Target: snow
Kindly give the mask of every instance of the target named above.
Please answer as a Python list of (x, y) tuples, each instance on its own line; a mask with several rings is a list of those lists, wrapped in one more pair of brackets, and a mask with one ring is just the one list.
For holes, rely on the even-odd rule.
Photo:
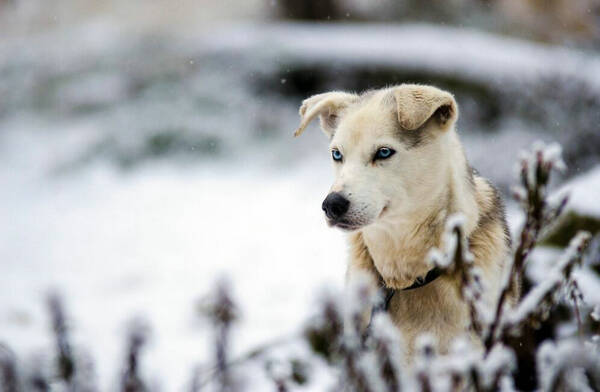
[(516, 367), (516, 361), (514, 353), (509, 349), (502, 345), (496, 345), (491, 351), (483, 364), (482, 368), (484, 376), (488, 379), (485, 381), (491, 385), (493, 375), (498, 373), (499, 370), (503, 370), (507, 374)]
[[(551, 192), (550, 199), (552, 203), (559, 200), (565, 195), (570, 196), (563, 215), (572, 210), (580, 214), (600, 218), (600, 205), (597, 200), (600, 189), (600, 166), (596, 166), (586, 173), (576, 177), (560, 187), (558, 190)], [(535, 282), (542, 282), (548, 278), (548, 269), (557, 263), (561, 256), (560, 250), (552, 247), (537, 247), (531, 257), (532, 261), (527, 268), (527, 276)], [(600, 304), (600, 280), (586, 269), (581, 270), (577, 269), (572, 274), (578, 283), (586, 301), (590, 304)], [(523, 219), (515, 214), (508, 222), (513, 222), (513, 233), (516, 232), (516, 228), (522, 225)]]
[(556, 193), (558, 195), (569, 194), (569, 201), (567, 205), (567, 210), (572, 210), (582, 215), (588, 215), (593, 217), (600, 218), (600, 165), (598, 165), (587, 172), (573, 179), (561, 187)]
[[(555, 370), (569, 371), (568, 376), (563, 378), (568, 384), (567, 389), (574, 390), (589, 390), (586, 384), (582, 383), (586, 376), (578, 369), (569, 369), (569, 366), (580, 366), (585, 367), (586, 373), (595, 379), (592, 379), (597, 382), (597, 375), (600, 370), (600, 365), (595, 356), (597, 354), (583, 346), (580, 342), (574, 339), (572, 340), (566, 339), (556, 344), (549, 341), (542, 344), (537, 354), (541, 365), (539, 371), (539, 375), (541, 383), (541, 390), (549, 390), (559, 373)], [(581, 386), (586, 385), (584, 389)]]
[[(581, 245), (590, 239), (590, 233), (584, 232), (580, 232), (571, 240), (567, 249), (563, 251), (560, 257), (550, 269), (546, 271), (542, 279), (523, 297), (514, 311), (507, 315), (507, 320), (509, 325), (518, 325), (520, 321), (539, 311), (544, 305), (545, 299), (550, 295), (557, 295), (557, 289), (561, 287), (565, 280), (568, 271), (577, 267), (577, 260), (581, 259)], [(586, 287), (591, 285), (587, 282)], [(598, 288), (600, 286), (596, 286), (594, 290)]]
[(554, 77), (567, 76), (584, 80), (596, 87), (600, 86), (600, 60), (596, 57), (579, 51), (556, 46), (544, 45), (467, 29), (444, 26), (431, 27), (425, 24), (343, 24), (285, 24), (227, 26), (218, 34), (205, 41), (206, 47), (216, 51), (234, 49), (281, 48), (297, 62), (340, 61), (346, 64), (387, 64), (405, 69), (432, 70), (436, 73), (468, 75), (487, 84), (491, 81), (499, 84), (508, 79), (530, 79), (536, 77), (550, 76)]
[(580, 290), (583, 296), (585, 303), (591, 306), (600, 307), (600, 279), (596, 276), (598, 275), (593, 273), (589, 270), (585, 269), (583, 270), (575, 270), (573, 273), (573, 278), (577, 283)]
[[(457, 261), (453, 258), (455, 257), (458, 245), (458, 241), (461, 241), (462, 259), (466, 264), (472, 264), (473, 260), (473, 254), (469, 251), (464, 233), (465, 217), (462, 213), (457, 213), (449, 216), (446, 222), (442, 241), (443, 251), (434, 247), (428, 252), (427, 259), (430, 264), (445, 269), (452, 270), (457, 267), (453, 264)], [(458, 238), (457, 232), (462, 237)], [(470, 273), (474, 272), (470, 268)]]
[(236, 353), (259, 343), (294, 332), (310, 314), (316, 291), (324, 285), (342, 287), (346, 250), (341, 233), (326, 227), (319, 206), (327, 187), (328, 169), (298, 169), (292, 176), (239, 168), (209, 167), (180, 170), (170, 167), (150, 166), (132, 175), (125, 175), (98, 166), (69, 178), (51, 178), (28, 184), (6, 184), (15, 194), (2, 196), (1, 213), (9, 223), (0, 229), (3, 283), (0, 287), (0, 340), (8, 343), (19, 353), (33, 353), (48, 345), (49, 327), (43, 306), (45, 294), (55, 287), (65, 296), (76, 342), (84, 342), (96, 360), (101, 381), (113, 380), (121, 363), (121, 349), (124, 344), (124, 328), (132, 316), (143, 315), (152, 326), (152, 344), (146, 356), (148, 367), (168, 376), (168, 386), (181, 385), (190, 377), (192, 366), (207, 359), (208, 324), (198, 322), (194, 302), (207, 293), (220, 274), (229, 275), (243, 315), (235, 341)]
[[(126, 157), (135, 160), (144, 155), (144, 142), (156, 135), (180, 130), (177, 140), (192, 147), (207, 138), (216, 140), (218, 147), (235, 149), (242, 154), (248, 144), (256, 143), (256, 136), (265, 135), (290, 147), (286, 135), (298, 126), (297, 110), (302, 97), (288, 96), (284, 99), (269, 89), (263, 94), (260, 75), (269, 80), (275, 73), (278, 86), (287, 63), (303, 66), (318, 65), (342, 69), (358, 64), (364, 67), (388, 66), (405, 71), (415, 70), (442, 76), (473, 80), (493, 92), (509, 85), (522, 90), (524, 81), (533, 82), (542, 77), (583, 83), (595, 87), (600, 61), (593, 54), (456, 28), (413, 24), (398, 25), (346, 24), (317, 25), (295, 24), (246, 24), (224, 25), (208, 34), (202, 27), (196, 35), (144, 35), (138, 30), (125, 28), (112, 20), (100, 18), (90, 23), (69, 26), (35, 35), (3, 38), (0, 43), (0, 126), (8, 135), (33, 127), (60, 140), (66, 130), (88, 139), (62, 156), (62, 165), (68, 167), (106, 157), (116, 160)], [(508, 115), (495, 130), (480, 129), (467, 122), (468, 116), (459, 118), (458, 128), (471, 164), (504, 190), (512, 181), (511, 168), (519, 150), (537, 139), (566, 141), (567, 133), (524, 124)], [(458, 101), (463, 113), (479, 110), (472, 96)], [(298, 152), (306, 153), (317, 136), (295, 143)], [(507, 164), (499, 165), (488, 156), (502, 156)], [(178, 145), (190, 155), (198, 155)], [(273, 149), (264, 148), (271, 157)]]

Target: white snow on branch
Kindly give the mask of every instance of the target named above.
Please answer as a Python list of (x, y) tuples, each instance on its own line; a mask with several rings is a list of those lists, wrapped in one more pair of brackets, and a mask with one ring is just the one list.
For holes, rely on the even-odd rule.
[(525, 320), (535, 313), (540, 311), (540, 307), (547, 300), (549, 296), (557, 294), (559, 288), (570, 279), (571, 270), (576, 263), (581, 260), (582, 254), (581, 249), (588, 240), (589, 242), (590, 234), (587, 232), (579, 232), (571, 241), (569, 246), (562, 255), (558, 262), (548, 273), (545, 279), (536, 286), (523, 298), (518, 307), (508, 314), (506, 320), (508, 324), (512, 326), (519, 325)]

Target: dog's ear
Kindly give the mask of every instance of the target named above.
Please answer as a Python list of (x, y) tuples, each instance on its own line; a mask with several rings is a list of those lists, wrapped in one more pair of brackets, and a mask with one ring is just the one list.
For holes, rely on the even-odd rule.
[(338, 123), (340, 112), (358, 99), (358, 95), (342, 92), (334, 92), (318, 94), (304, 100), (299, 110), (301, 118), (301, 122), (297, 130), (295, 131), (294, 136), (299, 136), (316, 116), (319, 115), (321, 127), (328, 137), (332, 137)]
[(452, 95), (447, 92), (431, 86), (413, 85), (402, 85), (397, 87), (392, 91), (396, 102), (398, 119), (401, 127), (407, 130), (416, 130), (425, 124), (430, 118), (435, 117), (441, 129), (448, 129), (455, 122), (458, 117), (458, 109), (457, 104)]

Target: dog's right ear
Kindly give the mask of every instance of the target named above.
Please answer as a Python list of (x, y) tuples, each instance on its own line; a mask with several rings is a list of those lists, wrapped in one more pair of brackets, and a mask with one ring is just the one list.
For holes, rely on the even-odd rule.
[(408, 84), (404, 84), (394, 88), (393, 93), (396, 103), (398, 120), (402, 128), (409, 130), (415, 130), (422, 126), (429, 119), (434, 116), (437, 118), (439, 126), (443, 129), (448, 129), (458, 119), (458, 110), (456, 102), (453, 96), (449, 93), (432, 86)]
[(358, 95), (342, 92), (330, 92), (315, 95), (304, 100), (300, 108), (299, 113), (301, 117), (301, 122), (297, 130), (295, 131), (294, 136), (299, 136), (316, 116), (319, 115), (321, 128), (330, 139), (333, 135), (338, 123), (340, 112), (358, 99)]

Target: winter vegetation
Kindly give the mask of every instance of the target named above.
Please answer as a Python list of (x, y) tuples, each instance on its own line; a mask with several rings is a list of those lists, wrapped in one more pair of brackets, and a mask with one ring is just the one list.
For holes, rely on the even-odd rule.
[[(462, 283), (461, 296), (471, 311), (469, 333), (455, 341), (449, 353), (438, 352), (435, 341), (425, 333), (419, 339), (416, 358), (410, 365), (404, 360), (402, 338), (385, 313), (377, 313), (365, 335), (360, 328), (360, 316), (367, 306), (379, 300), (361, 282), (344, 293), (331, 291), (322, 296), (311, 318), (299, 327), (299, 333), (286, 338), (266, 341), (255, 349), (241, 355), (232, 355), (231, 341), (236, 335), (235, 325), (240, 311), (227, 281), (221, 279), (198, 305), (198, 316), (208, 321), (212, 327), (212, 360), (197, 366), (190, 364), (189, 391), (302, 390), (384, 391), (505, 391), (518, 390), (569, 391), (600, 390), (600, 303), (595, 293), (600, 292), (600, 239), (584, 231), (578, 232), (556, 260), (545, 261), (545, 273), (537, 280), (528, 279), (527, 271), (535, 261), (531, 256), (539, 241), (558, 219), (568, 203), (568, 196), (552, 197), (548, 189), (553, 172), (565, 169), (559, 146), (539, 143), (523, 155), (519, 163), (518, 183), (512, 191), (521, 208), (524, 219), (515, 241), (514, 252), (495, 308), (490, 309), (481, 302), (482, 285), (462, 230), (462, 219), (459, 215), (448, 219), (443, 249), (432, 249), (428, 262), (441, 268), (444, 274), (457, 275)], [(35, 363), (25, 365), (7, 342), (0, 346), (0, 390), (4, 392), (35, 391), (97, 391), (93, 359), (72, 344), (69, 318), (64, 305), (69, 299), (52, 294), (47, 303), (54, 343)], [(118, 384), (114, 390), (133, 392), (156, 390), (141, 370), (149, 329), (145, 323), (138, 320), (133, 323), (125, 340), (126, 348)]]

